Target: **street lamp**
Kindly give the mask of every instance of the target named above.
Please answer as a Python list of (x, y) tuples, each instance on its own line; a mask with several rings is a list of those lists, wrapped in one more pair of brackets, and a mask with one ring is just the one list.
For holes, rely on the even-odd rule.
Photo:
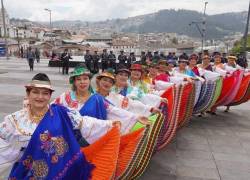
[(50, 28), (52, 32), (52, 27), (51, 14), (52, 10), (45, 8), (44, 10), (49, 12), (50, 16)]
[(6, 28), (5, 15), (5, 11), (4, 7), (3, 0), (1, 0), (2, 13), (2, 17), (4, 32), (5, 46), (6, 55), (6, 59), (9, 59), (8, 54), (8, 50), (7, 37)]
[[(205, 43), (205, 39), (206, 27), (206, 7), (208, 3), (209, 2), (205, 2), (204, 12), (203, 16), (202, 21), (191, 21), (193, 22), (189, 23), (189, 27), (190, 26), (194, 24), (198, 30), (201, 36), (202, 50), (203, 53), (203, 48)], [(203, 26), (202, 27), (202, 29), (201, 29), (199, 25)]]
[(248, 29), (249, 25), (250, 13), (250, 0), (249, 2), (249, 6), (247, 20), (245, 32), (243, 38), (244, 39), (243, 42), (243, 49), (244, 57), (247, 58), (247, 43)]
[(209, 2), (205, 2), (204, 10), (203, 19), (203, 38), (204, 46), (206, 46), (206, 37), (205, 39), (206, 31), (206, 7), (208, 3)]

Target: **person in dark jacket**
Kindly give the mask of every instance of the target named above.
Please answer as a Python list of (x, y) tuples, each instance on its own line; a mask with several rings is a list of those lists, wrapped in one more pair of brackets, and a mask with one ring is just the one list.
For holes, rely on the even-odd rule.
[(124, 56), (124, 51), (122, 50), (121, 49), (120, 54), (118, 57), (120, 67), (121, 66), (124, 65), (122, 66), (126, 66), (127, 58), (125, 54)]
[(73, 59), (72, 58), (68, 52), (68, 49), (65, 49), (61, 56), (62, 64), (63, 62), (62, 74), (68, 74), (69, 66), (69, 59)]
[(95, 74), (99, 72), (99, 67), (98, 63), (99, 65), (100, 56), (98, 55), (98, 51), (94, 51), (94, 53), (92, 57), (93, 61), (93, 68), (91, 72)]
[(89, 51), (87, 48), (86, 53), (84, 57), (85, 63), (87, 67), (87, 68), (90, 72), (91, 70), (92, 56)]
[(169, 52), (166, 58), (168, 60), (172, 60), (173, 58), (172, 52)]
[(152, 59), (153, 59), (153, 61), (158, 63), (158, 62), (160, 59), (159, 52), (157, 51), (155, 51)]
[(20, 53), (20, 57), (23, 58), (24, 58), (24, 49), (21, 45)]
[(166, 56), (165, 56), (164, 52), (160, 52), (160, 56), (159, 54), (161, 60), (166, 60)]
[(223, 63), (227, 63), (227, 53), (222, 53), (221, 62)]
[(151, 52), (149, 51), (148, 50), (146, 57), (146, 59), (152, 62), (153, 56)]
[(29, 64), (30, 70), (31, 71), (33, 71), (35, 56), (35, 54), (31, 47), (29, 47), (27, 51), (27, 55), (26, 56)]
[(244, 68), (248, 67), (247, 66), (247, 60), (244, 55), (244, 52), (241, 52), (241, 53), (237, 55), (237, 59), (236, 63), (240, 66)]
[(144, 51), (142, 51), (141, 54), (140, 58), (140, 62), (142, 65), (146, 65), (146, 55)]
[(116, 55), (112, 53), (114, 52), (112, 51), (110, 51), (110, 54), (108, 56), (108, 68), (116, 69)]
[(177, 57), (175, 52), (173, 52), (172, 55), (173, 60), (177, 61), (178, 59), (178, 57)]
[(202, 62), (202, 52), (199, 52), (198, 55), (198, 59), (197, 64), (201, 64)]
[(103, 53), (101, 55), (101, 61), (102, 71), (103, 73), (105, 69), (106, 70), (108, 67), (108, 63), (109, 57), (107, 56), (109, 56), (107, 52), (107, 49), (103, 49)]
[(35, 57), (38, 64), (40, 61), (40, 52), (38, 48), (36, 48), (35, 51)]
[(127, 68), (130, 69), (131, 65), (132, 64), (136, 62), (136, 58), (134, 52), (131, 52), (128, 58), (127, 63)]

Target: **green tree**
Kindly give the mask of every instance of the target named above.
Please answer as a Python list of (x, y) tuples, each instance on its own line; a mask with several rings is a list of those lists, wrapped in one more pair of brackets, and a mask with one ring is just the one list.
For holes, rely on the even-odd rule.
[[(234, 45), (233, 50), (232, 48), (232, 52), (236, 54), (237, 53), (239, 53), (243, 51), (243, 43), (244, 39), (242, 37), (241, 40), (236, 42)], [(248, 35), (247, 40), (247, 46), (246, 50), (249, 51), (250, 51), (250, 35)]]

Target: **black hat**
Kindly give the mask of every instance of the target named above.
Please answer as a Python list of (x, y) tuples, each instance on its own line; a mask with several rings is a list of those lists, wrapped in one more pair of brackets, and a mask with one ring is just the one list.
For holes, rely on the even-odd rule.
[(131, 73), (129, 70), (128, 68), (127, 70), (127, 67), (123, 65), (121, 65), (119, 66), (118, 67), (115, 73), (116, 74), (118, 74), (120, 72), (126, 72), (128, 75), (129, 77)]
[(198, 60), (198, 55), (197, 55), (194, 53), (190, 55), (189, 60), (194, 59)]
[(188, 63), (188, 60), (185, 55), (180, 55), (179, 58), (178, 63), (185, 62), (183, 63)]
[(221, 56), (221, 53), (219, 52), (214, 52), (213, 55), (216, 56)]
[(209, 55), (209, 51), (207, 50), (203, 50), (203, 53)]

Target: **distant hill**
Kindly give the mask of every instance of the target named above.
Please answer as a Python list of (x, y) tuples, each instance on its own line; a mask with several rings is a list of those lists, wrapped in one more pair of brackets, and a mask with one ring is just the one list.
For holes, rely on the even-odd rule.
[[(70, 21), (53, 21), (53, 27), (64, 28), (76, 29), (87, 28), (97, 28), (109, 30), (112, 32), (116, 31), (121, 32), (150, 33), (151, 32), (157, 33), (162, 32), (176, 33), (186, 35), (193, 37), (201, 37), (195, 25), (190, 26), (189, 24), (193, 21), (202, 21), (203, 14), (196, 11), (186, 10), (161, 10), (155, 13), (121, 19), (115, 19), (97, 22)], [(228, 13), (213, 15), (206, 16), (206, 39), (220, 39), (227, 35), (231, 35), (237, 32), (244, 32), (247, 15), (247, 12), (241, 12), (237, 13)], [(39, 23), (42, 25), (48, 25), (48, 23)]]
[[(137, 17), (132, 18), (123, 20), (120, 20), (119, 24), (123, 24), (123, 21), (126, 25), (122, 25), (121, 31), (128, 32), (146, 33), (153, 32), (157, 33), (160, 32), (173, 32), (190, 36), (195, 37), (201, 37), (195, 25), (190, 26), (189, 24), (193, 21), (202, 21), (203, 14), (195, 11), (185, 10), (162, 10), (154, 14), (146, 15), (140, 17), (144, 21), (137, 24), (135, 23), (129, 23), (129, 21), (136, 21)], [(206, 16), (206, 35), (207, 39), (218, 39), (223, 37), (226, 35), (234, 34), (236, 32), (243, 32), (245, 28), (246, 19), (247, 13), (245, 12), (238, 13), (229, 13), (214, 15)]]

